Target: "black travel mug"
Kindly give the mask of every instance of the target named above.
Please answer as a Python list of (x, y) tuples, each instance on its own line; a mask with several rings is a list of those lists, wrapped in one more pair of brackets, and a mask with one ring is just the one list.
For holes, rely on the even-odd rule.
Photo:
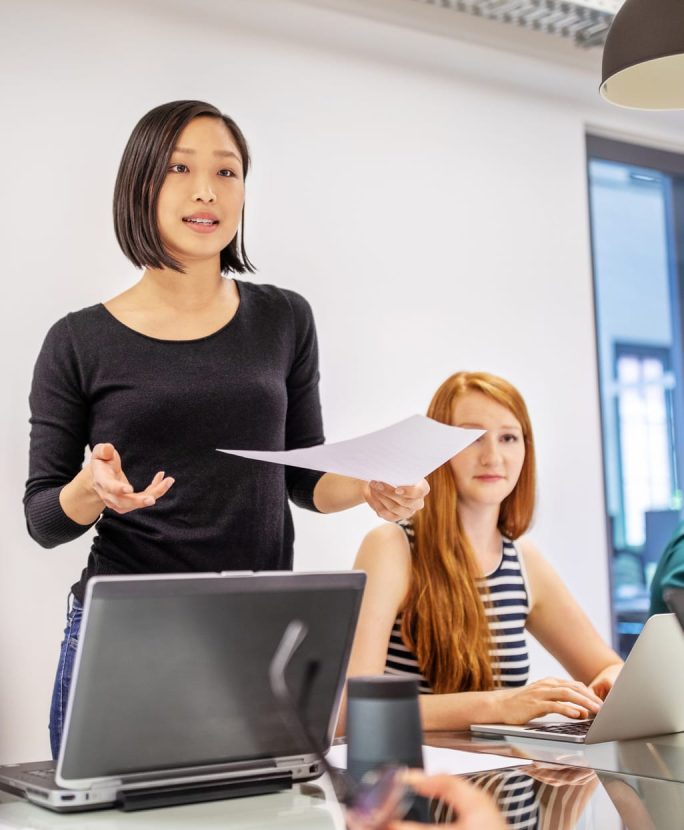
[(417, 681), (409, 678), (380, 675), (374, 676), (349, 678), (347, 686), (347, 743), (348, 747), (347, 764), (349, 776), (357, 783), (370, 771), (384, 765), (423, 768), (422, 747), (422, 728), (417, 696), (418, 690)]
[[(358, 784), (367, 773), (384, 766), (402, 766), (423, 769), (422, 742), (422, 727), (418, 702), (418, 683), (415, 679), (386, 675), (349, 678), (347, 686), (347, 766), (349, 777)], [(429, 821), (429, 802), (423, 798), (415, 798), (405, 818), (412, 821), (425, 822)]]

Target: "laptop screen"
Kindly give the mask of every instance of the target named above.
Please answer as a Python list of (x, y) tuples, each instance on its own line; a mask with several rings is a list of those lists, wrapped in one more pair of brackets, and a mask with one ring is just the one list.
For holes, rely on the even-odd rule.
[(283, 722), (269, 685), (268, 668), (288, 624), (294, 619), (304, 622), (309, 632), (288, 666), (286, 679), (309, 729), (325, 747), (329, 745), (358, 613), (365, 575), (358, 573), (334, 574), (284, 574), (239, 576), (207, 575), (188, 577), (103, 578), (94, 580), (86, 605), (86, 616), (62, 751), (61, 774), (64, 779), (93, 778), (309, 754)]

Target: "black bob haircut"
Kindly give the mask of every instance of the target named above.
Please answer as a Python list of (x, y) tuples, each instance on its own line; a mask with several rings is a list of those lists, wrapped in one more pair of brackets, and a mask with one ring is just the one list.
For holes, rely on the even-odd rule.
[[(124, 254), (136, 267), (169, 268), (180, 272), (184, 271), (182, 264), (172, 257), (162, 244), (157, 221), (158, 196), (166, 176), (170, 156), (181, 132), (190, 121), (201, 116), (218, 118), (223, 121), (236, 143), (240, 153), (245, 178), (249, 168), (250, 158), (246, 139), (235, 122), (212, 105), (200, 101), (182, 100), (161, 105), (148, 112), (136, 125), (124, 150), (116, 180), (113, 204), (115, 234)], [(246, 254), (244, 243), (244, 204), (239, 231), (220, 254), (221, 271), (242, 273), (256, 271)]]

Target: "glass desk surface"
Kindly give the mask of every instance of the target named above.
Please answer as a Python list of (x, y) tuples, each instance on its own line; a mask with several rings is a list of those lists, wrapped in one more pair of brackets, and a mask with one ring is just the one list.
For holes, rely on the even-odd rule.
[[(586, 768), (609, 773), (653, 778), (682, 783), (684, 779), (684, 732), (642, 739), (586, 745), (534, 738), (473, 736), (470, 732), (430, 732), (425, 734), (424, 740), (427, 744), (471, 751), (523, 758), (539, 761)], [(684, 817), (681, 824), (684, 829)]]
[[(684, 784), (660, 779), (597, 772), (579, 767), (536, 762), (530, 766), (505, 768), (466, 776), (476, 785), (485, 790), (495, 799), (512, 830), (676, 830), (684, 825)], [(0, 830), (163, 830), (228, 830), (255, 830), (263, 828), (284, 830), (344, 830), (344, 818), (326, 779), (276, 794), (128, 813), (114, 809), (74, 814), (57, 814), (0, 792)], [(445, 804), (433, 803), (432, 808), (435, 824), (448, 824), (453, 818)]]
[(130, 812), (112, 809), (75, 813), (55, 813), (0, 790), (0, 830), (153, 830), (236, 830), (326, 830), (344, 830), (344, 817), (341, 809), (335, 800), (327, 780), (321, 780), (273, 794)]
[[(493, 796), (509, 827), (513, 830), (675, 830), (684, 826), (684, 783), (598, 772), (574, 766), (561, 766), (535, 762), (530, 766), (466, 776)], [(450, 819), (447, 811), (437, 807), (439, 824)]]

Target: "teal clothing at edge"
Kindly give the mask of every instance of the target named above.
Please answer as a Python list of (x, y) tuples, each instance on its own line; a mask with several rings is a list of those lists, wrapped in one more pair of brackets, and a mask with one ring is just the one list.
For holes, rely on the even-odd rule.
[(670, 611), (663, 598), (663, 591), (668, 588), (684, 588), (684, 522), (681, 522), (669, 542), (656, 568), (651, 585), (651, 597), (650, 614), (665, 613)]

